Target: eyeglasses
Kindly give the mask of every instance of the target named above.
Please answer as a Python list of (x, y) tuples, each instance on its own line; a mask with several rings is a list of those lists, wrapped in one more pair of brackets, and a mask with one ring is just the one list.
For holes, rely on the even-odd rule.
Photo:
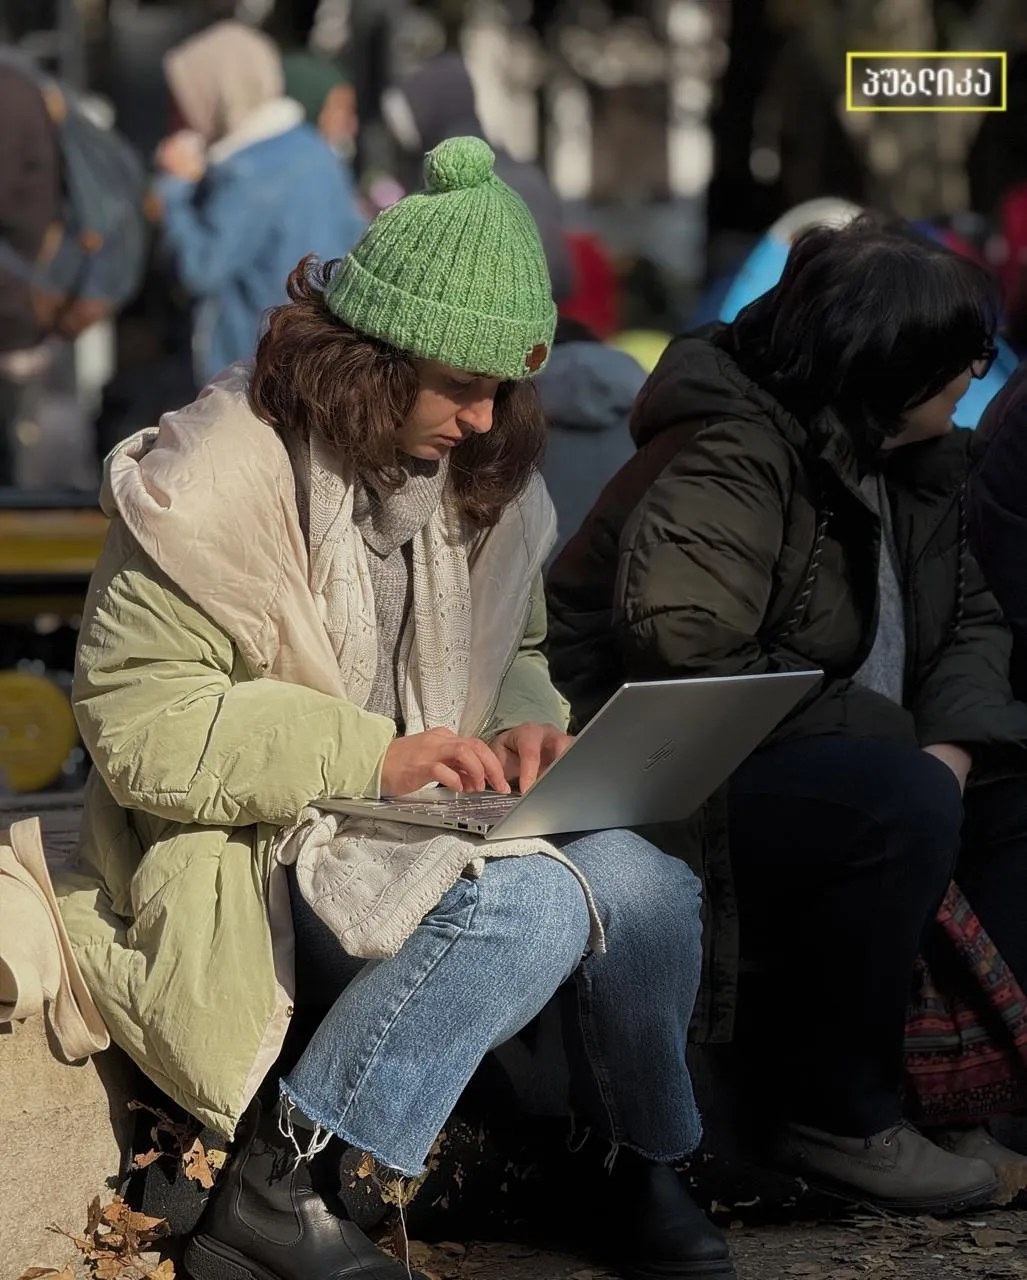
[(981, 355), (971, 363), (970, 370), (972, 377), (979, 380), (985, 378), (993, 366), (998, 355), (998, 348), (995, 343), (988, 342)]

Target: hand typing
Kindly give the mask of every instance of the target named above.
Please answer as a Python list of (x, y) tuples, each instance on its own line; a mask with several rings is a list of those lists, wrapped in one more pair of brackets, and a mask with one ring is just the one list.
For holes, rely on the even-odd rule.
[(575, 739), (554, 725), (526, 722), (498, 735), (492, 743), (492, 748), (498, 758), (507, 779), (518, 783), (519, 789), (523, 794), (569, 747)]
[(489, 786), (498, 792), (509, 793), (510, 789), (497, 754), (480, 739), (459, 737), (446, 728), (437, 728), (421, 733), (397, 738), (390, 744), (383, 762), (380, 791), (383, 797), (409, 794), (435, 782), (456, 791), (483, 791)]

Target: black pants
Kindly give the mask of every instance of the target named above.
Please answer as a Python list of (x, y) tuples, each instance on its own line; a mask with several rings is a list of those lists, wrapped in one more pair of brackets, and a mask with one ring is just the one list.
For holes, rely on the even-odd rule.
[(744, 1054), (782, 1117), (839, 1134), (865, 1137), (899, 1121), (903, 1038), (913, 962), (953, 874), (1022, 983), (1027, 976), (1027, 785), (1020, 779), (968, 790), (965, 817), (958, 786), (948, 767), (913, 746), (835, 734), (772, 746), (754, 754), (732, 778), (730, 797), (731, 851), (739, 902), (743, 956), (756, 975), (743, 981), (737, 1035)]

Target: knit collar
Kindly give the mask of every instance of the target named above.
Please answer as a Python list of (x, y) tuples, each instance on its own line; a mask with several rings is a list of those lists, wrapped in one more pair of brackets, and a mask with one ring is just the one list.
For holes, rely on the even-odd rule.
[(448, 473), (448, 456), (434, 462), (407, 456), (402, 463), (407, 478), (399, 489), (385, 495), (367, 483), (357, 482), (354, 492), (353, 517), (365, 544), (380, 557), (385, 557), (412, 539), (429, 521), (441, 502)]

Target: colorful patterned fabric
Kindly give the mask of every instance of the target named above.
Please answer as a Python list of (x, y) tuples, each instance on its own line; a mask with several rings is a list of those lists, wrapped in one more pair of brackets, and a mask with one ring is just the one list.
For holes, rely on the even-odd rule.
[(977, 1123), (994, 1116), (1027, 1110), (1027, 997), (959, 888), (953, 883), (945, 897), (926, 955), (918, 961), (906, 1032), (906, 1110), (911, 1119), (926, 1127)]

